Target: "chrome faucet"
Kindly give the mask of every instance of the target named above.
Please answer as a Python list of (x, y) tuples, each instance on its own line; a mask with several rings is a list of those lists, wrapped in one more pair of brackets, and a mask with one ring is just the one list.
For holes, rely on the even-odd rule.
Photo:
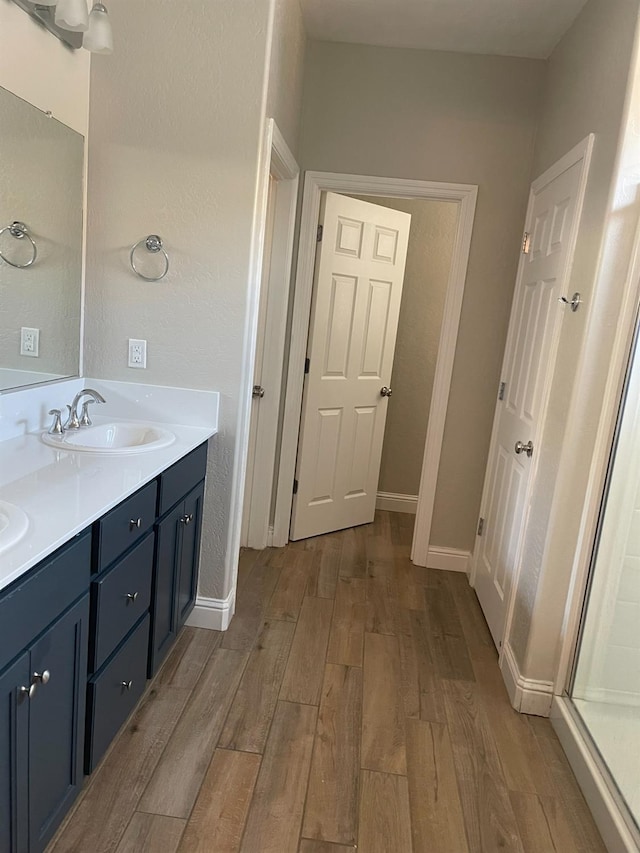
[[(106, 402), (100, 393), (92, 389), (87, 388), (79, 392), (75, 396), (72, 405), (67, 405), (68, 413), (68, 417), (63, 430), (74, 429), (78, 429), (83, 426), (90, 426), (92, 422), (88, 413), (88, 406), (95, 402), (102, 404)], [(85, 395), (91, 398), (83, 403), (80, 416), (78, 414), (78, 405), (80, 401)]]

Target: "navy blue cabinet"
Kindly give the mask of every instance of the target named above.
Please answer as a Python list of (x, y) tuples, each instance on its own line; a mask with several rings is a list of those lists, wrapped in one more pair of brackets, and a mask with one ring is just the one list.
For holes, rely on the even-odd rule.
[(156, 526), (156, 557), (155, 561), (151, 611), (152, 619), (149, 664), (149, 676), (153, 676), (164, 659), (177, 634), (195, 605), (197, 591), (198, 569), (204, 495), (204, 480), (206, 472), (206, 445), (202, 445), (163, 474), (160, 479), (159, 500), (159, 511), (162, 515)]
[(0, 675), (0, 853), (25, 853), (28, 849), (28, 748), (29, 700), (22, 688), (28, 692), (30, 680), (29, 654), (25, 653)]
[[(89, 606), (90, 540), (85, 536), (70, 543), (0, 595), (0, 609), (7, 608), (21, 620), (20, 643), (29, 634), (30, 641), (0, 673), (0, 853), (40, 853), (48, 843), (77, 794), (83, 781), (82, 758), (84, 731)], [(14, 655), (16, 635), (5, 636), (3, 627), (3, 653)], [(53, 616), (52, 597), (58, 608), (57, 617), (45, 624)], [(55, 595), (52, 591), (52, 577), (57, 581)]]

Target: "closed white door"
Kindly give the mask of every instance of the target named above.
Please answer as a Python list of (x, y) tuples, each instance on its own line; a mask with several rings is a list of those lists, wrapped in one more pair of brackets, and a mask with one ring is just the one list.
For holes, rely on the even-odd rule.
[(571, 159), (567, 168), (553, 167), (532, 185), (526, 228), (528, 235), (518, 274), (508, 334), (499, 399), (497, 405), (481, 506), (481, 516), (474, 554), (472, 580), (496, 646), (501, 646), (511, 585), (518, 561), (525, 529), (528, 507), (556, 357), (560, 326), (569, 308), (558, 301), (566, 292), (584, 191), (585, 157)]
[(308, 349), (308, 369), (304, 391), (296, 473), (297, 491), (294, 497), (290, 538), (296, 540), (373, 521), (390, 384), (411, 219), (409, 214), (328, 192), (321, 213), (322, 235), (317, 257)]

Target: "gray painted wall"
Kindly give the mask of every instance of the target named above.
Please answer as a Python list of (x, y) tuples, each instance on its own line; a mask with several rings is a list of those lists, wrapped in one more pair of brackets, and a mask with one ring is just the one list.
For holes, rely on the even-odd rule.
[(307, 53), (300, 158), (303, 169), (478, 184), (479, 197), (438, 481), (432, 533), (432, 543), (465, 550), (472, 550), (481, 493), (531, 174), (531, 164), (546, 64), (541, 61), (328, 43), (310, 42)]

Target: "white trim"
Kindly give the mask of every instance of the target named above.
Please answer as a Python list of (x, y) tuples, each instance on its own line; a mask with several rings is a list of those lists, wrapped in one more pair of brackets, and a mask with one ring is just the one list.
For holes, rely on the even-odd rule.
[(636, 853), (640, 847), (640, 835), (627, 819), (618, 792), (610, 787), (600, 762), (591, 749), (571, 711), (571, 701), (566, 697), (555, 696), (551, 710), (551, 722), (578, 782), (609, 853)]
[(428, 552), (426, 563), (427, 568), (449, 571), (462, 572), (468, 575), (471, 557), (471, 552), (440, 546), (430, 546)]
[(417, 509), (418, 496), (394, 493), (384, 492), (379, 491), (377, 494), (376, 505), (377, 510), (415, 514)]
[(266, 286), (267, 302), (264, 324), (264, 347), (262, 355), (261, 383), (266, 389), (265, 397), (254, 407), (252, 416), (256, 418), (255, 451), (253, 470), (247, 473), (247, 486), (251, 489), (244, 502), (243, 536), (241, 542), (243, 546), (261, 550), (267, 547), (269, 539), (269, 524), (277, 449), (278, 427), (283, 380), (283, 368), (286, 340), (286, 332), (298, 195), (299, 167), (272, 117), (267, 123), (265, 147), (270, 153), (270, 161), (266, 178), (267, 187), (271, 175), (277, 180), (277, 187), (268, 282)]
[(580, 689), (580, 695), (575, 697), (586, 701), (606, 704), (619, 705), (636, 708), (640, 709), (640, 694), (628, 691), (622, 691), (604, 687), (588, 687)]
[(235, 589), (233, 589), (225, 599), (216, 599), (203, 596), (197, 596), (195, 606), (187, 620), (187, 625), (194, 627), (220, 631), (226, 631), (235, 612)]
[(274, 521), (274, 545), (283, 546), (288, 540), (304, 377), (303, 367), (306, 354), (316, 251), (316, 233), (322, 193), (326, 191), (399, 198), (415, 198), (452, 201), (459, 204), (459, 214), (439, 346), (425, 447), (411, 560), (426, 566), (440, 456), (462, 303), (477, 196), (477, 186), (471, 185), (319, 172), (308, 172), (305, 178), (288, 370)]
[(553, 682), (526, 678), (520, 673), (518, 665), (508, 640), (504, 645), (500, 660), (500, 668), (512, 706), (521, 713), (539, 716), (548, 716), (550, 711), (553, 698)]

